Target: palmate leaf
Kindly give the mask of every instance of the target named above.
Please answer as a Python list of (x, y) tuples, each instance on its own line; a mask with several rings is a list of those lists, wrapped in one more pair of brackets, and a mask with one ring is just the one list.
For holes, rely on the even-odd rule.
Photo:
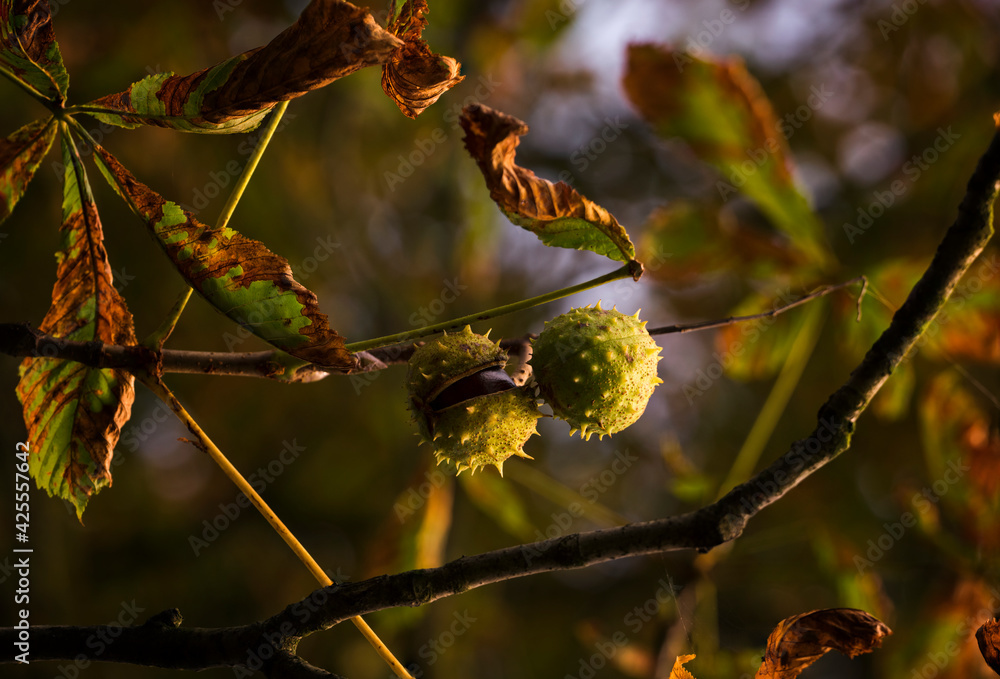
[(383, 64), (382, 86), (387, 95), (391, 97), (403, 113), (411, 118), (415, 118), (438, 99), (442, 94), (462, 81), (465, 77), (458, 75), (462, 64), (453, 58), (433, 53), (421, 36), (427, 22), (425, 15), (428, 11), (426, 0), (406, 0), (400, 11), (396, 13), (396, 2), (393, 0), (390, 9), (389, 31), (403, 40), (405, 44), (396, 50), (389, 61)]
[[(80, 518), (91, 496), (112, 483), (110, 465), (122, 425), (129, 419), (134, 395), (134, 376), (118, 370), (93, 368), (68, 360), (34, 357), (22, 361), (17, 394), (22, 404), (29, 438), (33, 444), (28, 467), (38, 486), (53, 496), (70, 500)], [(60, 338), (120, 345), (135, 345), (132, 316), (113, 284), (112, 273), (104, 247), (102, 228), (82, 162), (68, 133), (62, 136), (64, 167), (63, 219), (60, 248), (57, 253), (57, 280), (52, 292), (52, 304), (39, 329)]]
[(35, 121), (24, 126), (0, 142), (0, 224), (7, 218), (23, 194), (27, 186), (33, 177), (41, 161), (48, 152), (54, 140), (56, 128), (53, 119), (46, 121)]
[(538, 177), (531, 171), (516, 164), (515, 156), (520, 137), (528, 132), (528, 126), (518, 119), (485, 106), (476, 104), (465, 107), (459, 121), (465, 131), (465, 147), (478, 165), (485, 178), (491, 197), (505, 215), (514, 223), (536, 234), (545, 245), (593, 251), (617, 261), (627, 262), (635, 260), (635, 249), (626, 231), (608, 211), (580, 194), (563, 182), (554, 183)]
[(287, 260), (271, 252), (260, 242), (247, 238), (230, 228), (214, 229), (200, 222), (177, 204), (166, 200), (139, 181), (102, 147), (95, 145), (96, 159), (109, 182), (145, 222), (148, 229), (189, 285), (222, 313), (263, 340), (293, 356), (335, 371), (347, 371), (355, 366), (355, 359), (345, 348), (344, 339), (329, 326), (327, 316), (320, 312), (315, 294), (294, 280)]
[(116, 110), (122, 114), (95, 113), (96, 117), (107, 123), (131, 128), (143, 124), (201, 133), (236, 133), (255, 129), (274, 105), (319, 88), (363, 68), (384, 63), (402, 42), (377, 24), (367, 10), (339, 0), (312, 0), (295, 23), (267, 44), (187, 76), (162, 73), (150, 76), (132, 85), (125, 91), (105, 96), (90, 103), (88, 107)]
[(51, 21), (51, 10), (47, 0), (0, 0), (0, 64), (16, 80), (45, 99), (61, 104), (65, 101), (69, 80), (55, 37)]
[(722, 175), (717, 184), (723, 201), (739, 191), (750, 198), (771, 221), (774, 227), (787, 236), (808, 262), (821, 267), (829, 263), (831, 256), (823, 238), (822, 226), (805, 197), (796, 186), (791, 173), (792, 163), (786, 141), (787, 131), (781, 127), (766, 96), (738, 58), (716, 60), (693, 56), (656, 45), (633, 45), (629, 47), (624, 87), (631, 102), (652, 125), (659, 135), (666, 138), (678, 137), (688, 143), (703, 161), (715, 167)]

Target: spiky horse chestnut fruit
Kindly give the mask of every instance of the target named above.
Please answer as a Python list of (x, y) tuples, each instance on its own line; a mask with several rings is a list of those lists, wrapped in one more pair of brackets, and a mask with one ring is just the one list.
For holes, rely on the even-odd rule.
[(468, 325), (461, 332), (444, 335), (417, 349), (409, 361), (408, 382), (411, 409), (423, 441), (431, 445), (439, 464), (444, 463), (458, 474), (467, 469), (472, 473), (489, 464), (496, 466), (502, 475), (504, 461), (513, 455), (530, 458), (522, 449), (530, 435), (537, 433), (536, 421), (540, 416), (535, 398), (526, 388), (516, 386), (504, 369), (508, 354), (486, 336), (474, 334)]
[(544, 330), (533, 343), (531, 364), (539, 393), (552, 408), (555, 416), (568, 421), (572, 428), (570, 434), (578, 431), (584, 440), (596, 433), (601, 437), (620, 431), (635, 422), (643, 413), (656, 385), (662, 382), (656, 375), (660, 349), (645, 328), (646, 323), (616, 310), (602, 310), (599, 303), (593, 307), (575, 309), (546, 323)]

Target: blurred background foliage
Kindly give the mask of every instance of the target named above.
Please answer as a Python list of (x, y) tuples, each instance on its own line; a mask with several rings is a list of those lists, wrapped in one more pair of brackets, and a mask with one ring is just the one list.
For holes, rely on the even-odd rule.
[[(638, 285), (626, 281), (484, 325), (496, 339), (537, 331), (559, 312), (601, 299), (657, 325), (721, 318), (865, 273), (874, 286), (859, 323), (848, 292), (751, 328), (663, 337), (662, 384), (639, 423), (610, 440), (569, 439), (565, 423), (545, 419), (526, 449), (536, 461), (511, 460), (503, 482), (491, 471), (455, 482), (439, 476), (417, 442), (404, 404), (405, 368), (293, 386), (253, 379), (170, 375), (167, 383), (238, 467), (265, 482), (264, 497), (333, 576), (354, 581), (552, 535), (669, 515), (701, 506), (781, 453), (813, 428), (816, 411), (886, 325), (952, 220), (1000, 103), (1000, 4), (993, 2), (712, 1), (434, 0), (426, 37), (433, 50), (461, 59), (466, 80), (413, 122), (380, 91), (378, 69), (369, 69), (294, 101), (230, 224), (285, 257), (348, 342), (391, 333), (583, 281), (614, 267), (594, 254), (545, 248), (501, 217), (463, 146), (457, 116), (464, 103), (482, 102), (528, 122), (517, 161), (552, 180), (565, 179), (628, 227), (649, 271)], [(831, 606), (862, 607), (894, 628), (882, 650), (856, 660), (828, 657), (806, 672), (813, 677), (987, 677), (972, 632), (1000, 606), (997, 566), (999, 282), (995, 247), (974, 266), (947, 315), (860, 420), (852, 449), (756, 518), (739, 541), (705, 555), (671, 554), (507, 582), (413, 610), (381, 612), (368, 620), (417, 676), (664, 677), (677, 653), (698, 653), (688, 667), (699, 679), (753, 675), (772, 626), (795, 613)], [(81, 526), (63, 502), (33, 494), (32, 624), (97, 624), (115, 621), (133, 601), (144, 617), (173, 606), (194, 626), (230, 626), (266, 617), (313, 590), (313, 580), (255, 511), (225, 517), (237, 491), (200, 451), (176, 439), (187, 432), (142, 388), (115, 456), (114, 485), (92, 500)], [(833, 263), (818, 277), (782, 257), (786, 245), (749, 201), (720, 197), (717, 174), (680, 140), (663, 141), (631, 108), (621, 88), (626, 44), (637, 39), (742, 56), (788, 128), (798, 178), (824, 224)], [(71, 76), (71, 103), (87, 102), (157, 71), (191, 72), (271, 40), (306, 4), (238, 0), (113, 3), (62, 0), (52, 3), (57, 37)], [(247, 136), (195, 136), (159, 129), (101, 130), (94, 121), (86, 126), (146, 184), (213, 222), (248, 151)], [(2, 320), (40, 322), (49, 304), (61, 203), (51, 154), (0, 239)], [(92, 178), (115, 275), (143, 336), (157, 327), (183, 284), (121, 201)], [(390, 674), (350, 624), (304, 641), (303, 656), (349, 678)], [(195, 298), (170, 341), (171, 348), (244, 351), (264, 348), (255, 338), (237, 342), (233, 325)], [(0, 438), (9, 449), (24, 438), (13, 359), (0, 357), (8, 388), (0, 392)], [(44, 112), (6, 81), (0, 81), (0, 128), (7, 133)], [(163, 670), (96, 664), (81, 677), (163, 677)], [(75, 676), (70, 663), (17, 667), (17, 676)], [(912, 161), (949, 130), (954, 142), (916, 173)], [(904, 183), (889, 209), (873, 209), (896, 181)], [(832, 93), (819, 107), (804, 106), (815, 87)], [(279, 457), (286, 444), (303, 449), (289, 464)], [(741, 358), (730, 350), (739, 339), (751, 347)]]

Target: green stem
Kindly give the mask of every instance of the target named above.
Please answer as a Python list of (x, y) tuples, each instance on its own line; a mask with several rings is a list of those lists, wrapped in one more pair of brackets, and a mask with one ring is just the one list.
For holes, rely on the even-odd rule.
[(176, 326), (182, 313), (192, 294), (193, 289), (189, 286), (178, 298), (167, 317), (153, 333), (143, 340), (142, 344), (155, 350), (161, 350), (163, 345), (172, 333)]
[(632, 264), (627, 264), (617, 270), (586, 282), (513, 303), (416, 329), (363, 341), (347, 344), (345, 348), (352, 353), (408, 341), (431, 335), (441, 331), (455, 329), (474, 322), (493, 318), (523, 310), (549, 302), (620, 279), (633, 276)]
[(41, 104), (54, 113), (59, 109), (58, 105), (48, 97), (41, 93), (29, 84), (18, 77), (2, 65), (0, 65), (0, 75), (4, 76), (27, 93), (27, 94), (41, 103)]
[(216, 227), (221, 229), (226, 226), (245, 190), (260, 160), (276, 130), (290, 102), (286, 100), (278, 104), (275, 108), (264, 131), (240, 177), (229, 196), (216, 223)]
[(807, 363), (814, 350), (824, 318), (822, 304), (809, 309), (800, 330), (793, 343), (786, 360), (771, 390), (718, 493), (719, 499), (734, 487), (752, 476), (766, 445), (786, 408), (800, 380)]

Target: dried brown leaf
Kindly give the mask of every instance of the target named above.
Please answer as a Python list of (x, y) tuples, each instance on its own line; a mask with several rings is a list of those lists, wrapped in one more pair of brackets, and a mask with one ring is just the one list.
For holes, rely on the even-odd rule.
[(426, 0), (407, 0), (397, 15), (393, 0), (388, 30), (406, 43), (394, 52), (390, 60), (383, 64), (382, 87), (386, 93), (406, 116), (415, 118), (435, 102), (440, 96), (463, 80), (464, 76), (459, 75), (461, 64), (454, 58), (433, 53), (422, 37), (422, 33), (427, 24), (426, 16), (428, 9)]
[(994, 619), (986, 622), (977, 630), (976, 635), (980, 651), (984, 659), (991, 669), (998, 674), (1000, 674), (1000, 620)]
[[(28, 469), (38, 485), (52, 495), (71, 501), (81, 517), (91, 496), (112, 483), (111, 460), (123, 425), (129, 418), (134, 397), (134, 375), (120, 370), (93, 368), (72, 361), (32, 356), (22, 361), (17, 394), (23, 406), (25, 423), (33, 446)], [(39, 329), (55, 337), (117, 345), (135, 345), (132, 317), (115, 286), (103, 241), (102, 227), (80, 157), (68, 135), (63, 134), (64, 186), (62, 241), (57, 254), (57, 280), (52, 292), (52, 304)]]
[(515, 159), (519, 138), (528, 132), (528, 126), (519, 119), (482, 105), (474, 104), (464, 108), (460, 122), (466, 134), (464, 141), (466, 148), (478, 165), (485, 178), (492, 199), (512, 222), (536, 234), (546, 245), (589, 250), (618, 261), (628, 262), (635, 260), (635, 249), (626, 231), (608, 211), (580, 194), (564, 182), (554, 183), (536, 176), (532, 171), (517, 165)]
[(340, 0), (312, 0), (295, 23), (267, 44), (190, 75), (156, 74), (134, 84), (122, 92), (106, 96), (92, 102), (91, 106), (115, 110), (130, 115), (98, 114), (98, 118), (110, 123), (127, 126), (145, 124), (198, 132), (242, 132), (257, 126), (266, 112), (278, 102), (288, 100), (324, 86), (365, 67), (384, 63), (403, 43), (376, 23), (368, 10)]
[(835, 650), (851, 658), (870, 651), (880, 646), (884, 637), (891, 634), (891, 630), (883, 623), (864, 611), (846, 608), (834, 608), (813, 611), (793, 616), (782, 621), (769, 636), (764, 661), (756, 674), (756, 679), (792, 679), (831, 650)]

